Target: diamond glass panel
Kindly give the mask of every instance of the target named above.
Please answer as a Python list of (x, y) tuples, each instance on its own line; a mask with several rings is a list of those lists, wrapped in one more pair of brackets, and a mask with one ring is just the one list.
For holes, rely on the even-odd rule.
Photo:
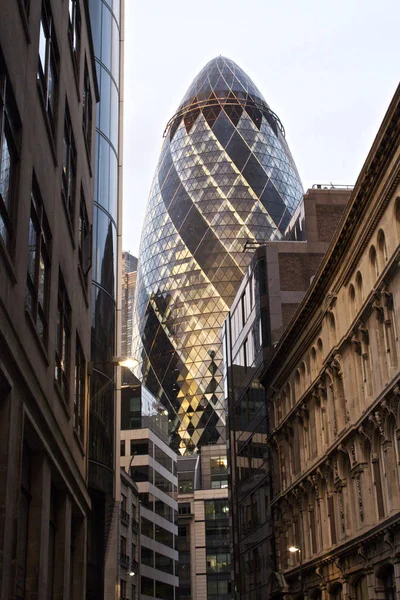
[(221, 56), (209, 62), (194, 80), (178, 109), (167, 125), (162, 149), (149, 197), (141, 241), (135, 302), (136, 328), (132, 352), (139, 359), (138, 376), (168, 410), (172, 447), (181, 454), (190, 453), (202, 445), (225, 441), (225, 410), (223, 401), (221, 327), (253, 253), (243, 251), (246, 240), (259, 243), (282, 238), (291, 216), (302, 198), (303, 190), (296, 167), (285, 139), (283, 126), (250, 79), (233, 61)]

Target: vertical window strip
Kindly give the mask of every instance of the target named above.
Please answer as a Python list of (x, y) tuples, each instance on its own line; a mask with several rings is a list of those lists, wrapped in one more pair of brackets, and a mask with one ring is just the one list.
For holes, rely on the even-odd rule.
[(85, 403), (85, 381), (86, 365), (84, 356), (78, 336), (76, 342), (75, 367), (75, 384), (74, 407), (74, 428), (82, 444), (84, 440), (84, 425)]
[(91, 90), (89, 73), (86, 61), (85, 62), (84, 80), (83, 101), (83, 129), (89, 155), (91, 154), (92, 130), (92, 123), (93, 103)]
[(29, 229), (28, 265), (27, 274), (26, 308), (30, 315), (36, 328), (38, 335), (44, 346), (47, 346), (48, 326), (48, 295), (50, 263), (51, 237), (49, 227), (40, 195), (38, 189), (34, 183), (31, 195), (31, 211)]
[(49, 117), (51, 127), (54, 132), (55, 122), (55, 109), (58, 86), (57, 47), (55, 39), (54, 24), (50, 9), (47, 3), (43, 2), (42, 7), (42, 14), (40, 24), (39, 46), (38, 53), (38, 72), (37, 77), (42, 89), (44, 103), (45, 109)]
[(70, 361), (71, 311), (66, 289), (61, 272), (59, 274), (58, 299), (57, 326), (56, 335), (55, 368), (55, 377), (63, 397), (68, 405), (69, 395), (69, 381)]
[(13, 239), (13, 215), (15, 192), (15, 173), (17, 162), (19, 155), (19, 135), (20, 123), (8, 78), (0, 66), (0, 238), (9, 252), (11, 251)]
[(66, 111), (64, 125), (63, 150), (62, 184), (62, 195), (72, 229), (74, 224), (75, 202), (76, 172), (76, 165), (77, 161), (76, 154), (76, 149), (68, 107), (66, 107)]

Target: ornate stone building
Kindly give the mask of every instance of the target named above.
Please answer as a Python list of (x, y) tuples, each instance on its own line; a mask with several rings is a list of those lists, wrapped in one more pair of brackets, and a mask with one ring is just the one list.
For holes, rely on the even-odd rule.
[(398, 88), (355, 186), (345, 213), (330, 247), (305, 297), (275, 349), (260, 378), (266, 389), (271, 431), (267, 437), (273, 460), (273, 492), (271, 505), (275, 529), (277, 569), (270, 582), (270, 597), (363, 600), (400, 598), (400, 343), (399, 339), (400, 289), (400, 92)]

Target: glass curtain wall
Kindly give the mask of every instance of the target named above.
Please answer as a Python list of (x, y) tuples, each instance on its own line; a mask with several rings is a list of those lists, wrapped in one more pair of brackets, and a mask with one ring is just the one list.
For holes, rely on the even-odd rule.
[(93, 227), (92, 302), (92, 330), (91, 359), (94, 365), (91, 376), (90, 399), (89, 484), (92, 500), (93, 517), (89, 532), (88, 559), (87, 598), (102, 598), (102, 584), (104, 577), (104, 558), (111, 519), (109, 514), (113, 507), (114, 488), (115, 416), (114, 412), (115, 400), (114, 370), (109, 361), (115, 353), (116, 333), (117, 236), (118, 186), (119, 91), (120, 47), (120, 0), (89, 0), (89, 6), (100, 98), (97, 108), (95, 149), (95, 179)]

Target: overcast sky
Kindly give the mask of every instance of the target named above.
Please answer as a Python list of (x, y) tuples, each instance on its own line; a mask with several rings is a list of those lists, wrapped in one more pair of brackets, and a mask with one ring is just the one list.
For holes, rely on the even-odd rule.
[(399, 29), (400, 17), (400, 0), (292, 0), (204, 0), (194, 3), (181, 0), (125, 0), (124, 176), (123, 215), (123, 248), (137, 255), (149, 190), (161, 147), (164, 128), (193, 79), (208, 61), (221, 54), (235, 61), (252, 79), (285, 127), (286, 137), (305, 189), (315, 183), (354, 184), (399, 81), (400, 69)]

